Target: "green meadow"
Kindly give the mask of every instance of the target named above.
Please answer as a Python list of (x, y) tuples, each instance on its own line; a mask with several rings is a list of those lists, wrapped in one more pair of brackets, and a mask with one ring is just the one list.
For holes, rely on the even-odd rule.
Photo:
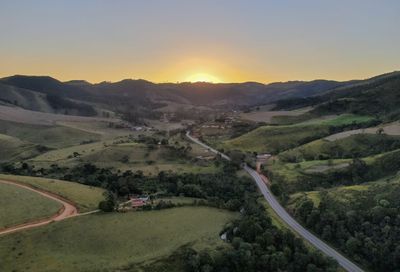
[(57, 212), (62, 206), (61, 204), (32, 191), (13, 185), (0, 183), (0, 229), (44, 218), (49, 217)]
[(183, 207), (157, 211), (127, 213), (95, 214), (69, 219), (64, 221), (6, 236), (0, 238), (0, 249), (0, 271), (101, 271), (124, 271), (134, 264), (146, 262), (151, 263), (161, 258), (166, 257), (184, 245), (190, 245), (197, 249), (212, 249), (225, 244), (220, 240), (219, 233), (225, 224), (236, 217), (235, 213), (204, 207)]
[(0, 174), (0, 179), (15, 181), (43, 190), (59, 195), (67, 199), (76, 204), (80, 212), (90, 211), (97, 209), (98, 203), (105, 198), (103, 195), (104, 190), (99, 188), (85, 185), (74, 182), (65, 181), (38, 177), (18, 176), (12, 175)]

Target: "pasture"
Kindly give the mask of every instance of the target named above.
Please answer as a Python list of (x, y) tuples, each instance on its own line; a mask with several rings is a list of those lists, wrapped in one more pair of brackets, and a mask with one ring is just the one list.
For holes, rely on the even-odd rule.
[(366, 116), (361, 116), (349, 114), (343, 114), (335, 117), (314, 119), (306, 122), (293, 125), (272, 126), (263, 126), (255, 129), (236, 138), (224, 141), (219, 147), (230, 150), (234, 149), (248, 152), (269, 153), (276, 154), (327, 136), (331, 134), (330, 127), (340, 127), (348, 125), (365, 123), (374, 120), (372, 117)]
[(57, 124), (59, 122), (105, 122), (116, 121), (116, 119), (109, 119), (97, 117), (88, 117), (69, 115), (50, 113), (45, 112), (28, 110), (17, 107), (4, 106), (0, 105), (0, 120), (12, 121), (12, 122), (28, 124), (39, 125), (45, 125), (49, 126)]
[(394, 150), (400, 148), (400, 137), (396, 136), (369, 134), (358, 134), (333, 141), (329, 141), (325, 139), (320, 139), (312, 142), (284, 152), (279, 155), (279, 158), (285, 161), (289, 161), (318, 160), (330, 159), (351, 158), (355, 156), (364, 157)]
[(9, 135), (0, 134), (0, 162), (13, 161), (15, 160), (26, 159), (34, 156), (40, 154), (37, 146), (33, 144), (22, 141), (14, 137), (8, 136)]
[(392, 123), (384, 124), (374, 127), (367, 128), (363, 129), (359, 129), (346, 131), (339, 133), (331, 135), (325, 138), (326, 140), (333, 141), (345, 138), (353, 135), (362, 134), (375, 134), (377, 133), (379, 129), (383, 129), (382, 133), (385, 134), (395, 136), (399, 136), (400, 134), (400, 122), (394, 122)]
[(225, 141), (222, 145), (223, 148), (232, 150), (233, 149), (244, 151), (264, 153), (263, 152), (276, 154), (286, 150), (325, 136), (329, 134), (329, 129), (327, 126), (309, 125), (302, 126), (266, 126), (260, 127), (243, 135), (233, 139)]
[(0, 174), (0, 179), (20, 182), (20, 183), (29, 185), (33, 187), (59, 195), (72, 202), (77, 205), (80, 212), (91, 211), (97, 209), (98, 203), (105, 198), (103, 196), (104, 189), (89, 186), (73, 182), (51, 179), (36, 177), (20, 176)]
[(43, 227), (1, 237), (0, 257), (1, 261), (0, 266), (1, 271), (56, 271), (116, 271), (127, 269), (134, 264), (146, 262), (150, 263), (170, 255), (184, 245), (190, 245), (197, 249), (212, 249), (223, 244), (219, 237), (219, 233), (225, 224), (236, 217), (235, 213), (204, 207), (183, 207), (157, 211), (124, 213), (96, 214), (73, 218), (52, 224)]
[(329, 115), (316, 118), (300, 123), (300, 125), (307, 124), (316, 124), (332, 126), (339, 126), (353, 124), (365, 123), (374, 120), (374, 118), (370, 116), (359, 115), (351, 114), (343, 114), (339, 115)]
[(85, 141), (96, 141), (100, 140), (100, 135), (72, 128), (60, 126), (51, 126), (39, 125), (25, 124), (6, 121), (0, 121), (0, 133), (8, 135), (19, 139), (23, 141), (28, 142), (35, 144), (38, 144), (52, 148), (59, 148), (68, 146), (77, 145)]
[(299, 116), (309, 111), (312, 108), (302, 108), (304, 109), (300, 109), (291, 111), (272, 111), (268, 109), (266, 110), (261, 109), (246, 113), (241, 113), (240, 116), (241, 119), (257, 122), (261, 122), (270, 123), (275, 121), (276, 120), (280, 120), (276, 118), (282, 117), (295, 116)]
[(49, 217), (56, 213), (62, 206), (61, 204), (29, 190), (9, 184), (0, 183), (0, 229), (25, 223), (33, 220), (37, 220)]
[[(160, 145), (155, 145), (149, 146), (143, 143), (134, 142), (135, 134), (129, 134), (129, 136), (119, 136), (112, 139), (52, 150), (30, 159), (28, 162), (38, 168), (48, 168), (55, 163), (63, 167), (73, 167), (85, 163), (91, 163), (103, 168), (112, 168), (123, 171), (128, 170), (140, 170), (147, 174), (153, 175), (158, 173), (158, 171), (189, 172), (215, 172), (216, 168), (212, 162), (200, 158), (214, 155), (205, 149), (188, 141), (178, 135), (170, 137), (168, 146)], [(176, 151), (182, 148), (189, 148), (185, 156)]]

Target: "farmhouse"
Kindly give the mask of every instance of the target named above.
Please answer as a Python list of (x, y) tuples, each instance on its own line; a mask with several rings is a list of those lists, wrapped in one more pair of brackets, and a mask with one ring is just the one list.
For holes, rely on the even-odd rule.
[(148, 204), (150, 199), (149, 196), (141, 196), (137, 197), (131, 197), (130, 200), (132, 207), (133, 208), (138, 208), (144, 206)]

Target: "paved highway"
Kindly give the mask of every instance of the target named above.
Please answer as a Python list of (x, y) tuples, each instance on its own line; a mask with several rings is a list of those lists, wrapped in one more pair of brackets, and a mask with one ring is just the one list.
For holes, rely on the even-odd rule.
[[(260, 175), (254, 170), (246, 165), (242, 168), (250, 174), (255, 181), (261, 192), (268, 203), (271, 207), (282, 220), (295, 231), (306, 240), (323, 252), (334, 259), (346, 270), (350, 272), (363, 272), (363, 270), (356, 265), (327, 244), (318, 238), (299, 224), (280, 204), (273, 195), (262, 179)], [(230, 158), (224, 154), (212, 148), (201, 142), (197, 139), (191, 136), (189, 132), (187, 132), (186, 135), (189, 139), (198, 144), (217, 154), (221, 155), (221, 157), (225, 159), (230, 160)]]

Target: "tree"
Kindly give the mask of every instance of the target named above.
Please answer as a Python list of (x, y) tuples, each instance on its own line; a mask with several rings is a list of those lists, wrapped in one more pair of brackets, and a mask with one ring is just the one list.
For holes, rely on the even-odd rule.
[(103, 195), (105, 196), (105, 200), (101, 201), (100, 201), (98, 206), (101, 211), (106, 212), (111, 212), (115, 210), (117, 203), (116, 199), (116, 195), (110, 191), (106, 191)]
[(355, 158), (350, 165), (353, 181), (361, 181), (363, 180), (365, 175), (368, 171), (368, 169), (367, 165), (365, 161), (357, 158)]
[(113, 204), (108, 201), (104, 200), (102, 201), (100, 201), (98, 207), (101, 211), (106, 212), (110, 212), (114, 211), (114, 207)]
[(361, 243), (359, 240), (353, 237), (352, 237), (348, 239), (346, 243), (346, 247), (349, 253), (353, 255), (354, 254), (355, 254), (359, 247)]
[(271, 186), (270, 188), (273, 194), (277, 196), (281, 196), (282, 192), (282, 190), (280, 184), (276, 182), (274, 182)]
[(120, 161), (123, 163), (128, 163), (129, 161), (129, 156), (128, 155), (124, 155), (121, 159)]
[(231, 161), (235, 166), (239, 168), (245, 157), (245, 156), (242, 152), (238, 151), (233, 151), (228, 155), (230, 155)]
[(308, 198), (306, 199), (300, 203), (296, 210), (296, 214), (303, 222), (307, 222), (307, 218), (311, 213), (312, 209), (313, 211), (314, 206), (313, 202), (309, 199)]

